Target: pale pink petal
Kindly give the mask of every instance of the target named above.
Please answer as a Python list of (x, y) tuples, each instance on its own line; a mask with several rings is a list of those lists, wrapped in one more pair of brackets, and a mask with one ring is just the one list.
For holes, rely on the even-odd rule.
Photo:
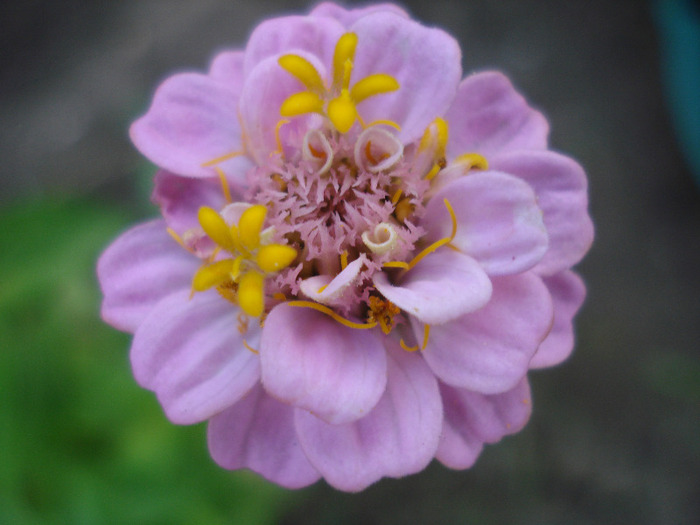
[(498, 169), (522, 178), (534, 189), (538, 197), (538, 203), (544, 214), (544, 221), (549, 237), (549, 248), (546, 254), (536, 267), (538, 273), (549, 275), (569, 268), (581, 260), (592, 244), (594, 233), (593, 225), (588, 210), (587, 180), (584, 172), (580, 165), (569, 157), (550, 151), (520, 151), (496, 157), (491, 165), (491, 169)]
[(363, 17), (381, 12), (389, 12), (403, 17), (408, 19), (408, 15), (404, 10), (397, 6), (392, 4), (378, 4), (362, 8), (348, 10), (338, 5), (329, 2), (325, 2), (320, 4), (310, 12), (310, 16), (332, 18), (337, 20), (346, 28), (351, 26), (354, 22)]
[(101, 312), (104, 320), (120, 330), (134, 332), (144, 318), (160, 300), (177, 291), (189, 289), (191, 280), (199, 265), (199, 260), (180, 247), (167, 233), (165, 221), (157, 220), (139, 225), (122, 234), (108, 247), (98, 260), (97, 272), (104, 298)]
[(237, 328), (237, 315), (240, 311), (213, 291), (198, 293), (191, 298), (189, 291), (169, 295), (157, 305), (136, 331), (131, 350), (131, 360), (134, 376), (141, 386), (155, 392), (169, 419), (177, 424), (191, 424), (205, 420), (236, 402), (260, 379), (259, 357), (244, 346), (243, 341), (253, 348), (259, 344), (259, 330), (251, 330), (242, 335)]
[(426, 128), (436, 117), (444, 115), (454, 98), (461, 75), (461, 50), (454, 38), (441, 30), (423, 26), (402, 16), (387, 12), (378, 12), (370, 16), (360, 18), (350, 29), (358, 35), (358, 41), (351, 85), (370, 74), (383, 73), (393, 76), (401, 86), (398, 91), (370, 97), (358, 105), (359, 111), (366, 123), (381, 119), (394, 121), (402, 127), (398, 135), (405, 144), (420, 138)]
[[(282, 104), (289, 95), (305, 90), (303, 84), (279, 65), (277, 56), (272, 56), (265, 59), (258, 63), (248, 76), (240, 100), (240, 117), (246, 138), (246, 150), (259, 165), (265, 165), (272, 153), (278, 150), (276, 130), (282, 120), (292, 120), (279, 128), (279, 137), (283, 145), (295, 138), (300, 147), (310, 119), (316, 116), (300, 116), (289, 119), (283, 119), (279, 112)], [(296, 50), (295, 53), (305, 58), (315, 65), (321, 75), (325, 75), (325, 69), (315, 56)]]
[(535, 194), (528, 184), (513, 176), (493, 171), (474, 173), (455, 180), (436, 193), (428, 204), (422, 225), (428, 232), (428, 237), (433, 241), (449, 236), (452, 229), (452, 222), (444, 201), (448, 200), (454, 210), (457, 221), (457, 233), (451, 244), (477, 260), (488, 275), (503, 275), (519, 273), (532, 267), (539, 262), (547, 251), (548, 237)]
[(138, 149), (156, 165), (174, 173), (196, 177), (210, 177), (215, 174), (211, 167), (204, 167), (203, 164), (222, 156), (242, 149), (241, 134), (237, 113), (238, 97), (223, 84), (205, 75), (185, 72), (169, 78), (157, 89), (149, 111), (132, 125), (130, 131), (131, 138)]
[(313, 483), (319, 479), (320, 475), (309, 463), (298, 441), (294, 424), (294, 409), (272, 398), (259, 385), (252, 388), (245, 397), (236, 404), (211, 418), (208, 428), (208, 445), (212, 457), (222, 468), (233, 469), (248, 468), (258, 473), (267, 479), (284, 487), (294, 489), (303, 487)]
[(217, 54), (210, 65), (209, 76), (222, 83), (236, 96), (240, 96), (244, 82), (243, 67), (245, 53), (242, 51), (228, 51)]
[(328, 305), (335, 305), (342, 301), (344, 294), (350, 286), (354, 284), (356, 280), (367, 260), (363, 255), (348, 264), (339, 274), (334, 277), (327, 275), (320, 275), (308, 278), (304, 280), (300, 283), (300, 289), (304, 295), (317, 302)]
[(466, 77), (460, 85), (455, 100), (446, 115), (449, 126), (448, 158), (452, 159), (461, 154), (469, 152), (479, 153), (490, 160), (492, 156), (509, 150), (520, 149), (546, 149), (549, 129), (548, 123), (541, 113), (530, 108), (524, 98), (516, 92), (508, 78), (499, 72), (483, 72)]
[(579, 276), (572, 272), (567, 271), (542, 279), (553, 297), (554, 311), (554, 322), (551, 330), (538, 349), (530, 363), (530, 368), (542, 368), (556, 365), (564, 361), (572, 352), (574, 345), (574, 338), (573, 319), (583, 303), (586, 295), (585, 285)]
[(178, 176), (160, 169), (154, 177), (154, 188), (151, 200), (158, 206), (169, 227), (180, 235), (191, 228), (199, 226), (197, 215), (199, 208), (203, 206), (208, 206), (218, 210), (224, 205), (225, 201), (220, 180), (216, 177), (207, 179)]
[(444, 418), (443, 437), (435, 457), (449, 468), (462, 469), (472, 466), (481, 449), (481, 443), (495, 443), (504, 436), (518, 432), (525, 426), (531, 413), (532, 404), (529, 386), (526, 379), (522, 379), (513, 389), (503, 393), (494, 395), (485, 395), (462, 389), (453, 388), (441, 383), (440, 388), (444, 409)]
[(421, 260), (416, 266), (407, 272), (405, 276), (397, 285), (393, 285), (388, 279), (385, 273), (379, 272), (374, 275), (374, 285), (383, 296), (410, 315), (427, 324), (442, 324), (483, 307), (491, 297), (491, 282), (479, 265), (472, 257), (444, 248)]
[[(529, 272), (523, 274), (493, 278), (493, 294), (491, 300), (484, 308), (443, 325), (432, 326), (429, 335), (429, 341), (423, 353), (425, 359), (439, 379), (452, 386), (463, 388), (486, 394), (494, 394), (504, 392), (514, 387), (526, 375), (530, 360), (551, 327), (553, 315), (552, 298), (539, 277)], [(412, 323), (417, 339), (423, 339), (423, 329), (420, 323)]]
[(263, 21), (253, 32), (247, 44), (245, 53), (244, 68), (247, 77), (259, 64), (268, 58), (290, 53), (296, 54), (300, 51), (315, 55), (325, 67), (331, 67), (336, 43), (345, 31), (342, 25), (336, 20), (324, 17), (286, 16)]
[(349, 328), (314, 309), (290, 306), (283, 303), (274, 308), (266, 318), (262, 336), (260, 352), (263, 384), (270, 395), (291, 405), (308, 410), (330, 423), (347, 423), (363, 417), (373, 408), (383, 393), (386, 383), (386, 355), (381, 341), (373, 331)]
[(360, 491), (383, 476), (400, 477), (422, 470), (430, 462), (437, 448), (442, 424), (442, 409), (437, 382), (430, 370), (418, 354), (404, 352), (394, 341), (390, 341), (388, 351), (388, 381), (385, 393), (375, 408), (363, 418), (353, 423), (342, 425), (331, 425), (303, 410), (297, 410), (296, 423), (300, 441), (310, 461), (330, 484), (339, 489), (349, 491)]

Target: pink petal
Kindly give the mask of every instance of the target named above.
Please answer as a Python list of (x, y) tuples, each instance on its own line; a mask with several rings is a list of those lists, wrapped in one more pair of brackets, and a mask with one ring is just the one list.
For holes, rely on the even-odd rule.
[(374, 285), (381, 294), (401, 309), (425, 323), (432, 324), (441, 324), (483, 307), (491, 297), (491, 282), (476, 261), (470, 257), (446, 248), (443, 248), (421, 260), (415, 267), (408, 271), (403, 279), (396, 285), (392, 285), (383, 272), (377, 272), (374, 276)]
[[(494, 394), (504, 392), (514, 387), (526, 374), (530, 360), (551, 327), (553, 314), (552, 300), (546, 287), (538, 276), (528, 273), (492, 279), (493, 294), (490, 302), (480, 310), (443, 325), (433, 326), (423, 356), (439, 379), (452, 386), (486, 394)], [(412, 323), (418, 341), (423, 338), (423, 328), (417, 323)]]
[(166, 171), (161, 170), (156, 173), (154, 180), (154, 190), (151, 198), (154, 203), (159, 206), (168, 226), (180, 235), (189, 229), (199, 226), (197, 215), (199, 208), (203, 206), (208, 206), (219, 210), (225, 203), (221, 183), (217, 177), (208, 179), (177, 176)]
[(449, 130), (448, 157), (452, 159), (461, 154), (475, 151), (490, 160), (492, 156), (512, 149), (546, 149), (549, 129), (548, 123), (541, 113), (530, 108), (523, 97), (517, 93), (506, 76), (497, 72), (485, 72), (469, 76), (462, 81), (455, 99), (446, 116), (450, 126)]
[(443, 188), (429, 201), (422, 224), (432, 241), (449, 236), (452, 229), (452, 222), (444, 202), (446, 198), (453, 208), (457, 219), (457, 232), (452, 244), (466, 254), (476, 259), (488, 275), (502, 275), (519, 273), (532, 267), (540, 261), (546, 252), (548, 244), (547, 234), (535, 194), (527, 184), (517, 178), (503, 173), (489, 171), (467, 175), (454, 181)]
[(158, 166), (174, 173), (196, 177), (210, 177), (215, 174), (212, 168), (202, 166), (205, 162), (242, 149), (241, 136), (237, 112), (238, 96), (223, 84), (205, 75), (189, 73), (172, 76), (158, 88), (149, 111), (132, 125), (130, 133), (133, 142), (140, 151)]
[(394, 341), (390, 341), (388, 352), (388, 381), (386, 391), (376, 407), (363, 418), (353, 423), (342, 425), (331, 425), (303, 410), (297, 410), (296, 423), (300, 441), (310, 461), (330, 484), (339, 489), (349, 491), (359, 491), (384, 476), (399, 477), (414, 473), (425, 468), (434, 455), (438, 445), (442, 420), (442, 410), (437, 383), (433, 375), (419, 355), (405, 352), (398, 347)]
[(192, 278), (199, 265), (199, 260), (184, 250), (167, 234), (165, 221), (157, 220), (136, 226), (121, 235), (107, 248), (98, 261), (97, 272), (104, 298), (101, 312), (104, 320), (120, 330), (134, 332), (146, 316), (160, 300), (175, 292), (188, 289)]
[(549, 237), (549, 249), (536, 269), (540, 274), (550, 275), (569, 268), (581, 260), (592, 244), (594, 232), (593, 225), (588, 212), (587, 179), (580, 165), (573, 160), (560, 154), (548, 151), (521, 151), (494, 158), (491, 167), (518, 176), (527, 182), (535, 191), (538, 197), (538, 203), (544, 214), (544, 221)]
[(218, 54), (211, 63), (208, 76), (222, 83), (236, 96), (240, 96), (244, 82), (243, 67), (245, 53), (242, 51), (227, 51)]
[(242, 344), (244, 340), (254, 349), (258, 344), (260, 331), (250, 331), (243, 336), (237, 328), (237, 315), (240, 311), (213, 291), (197, 293), (190, 300), (190, 292), (186, 291), (169, 296), (158, 304), (136, 331), (131, 350), (131, 359), (134, 375), (141, 386), (155, 392), (169, 419), (177, 424), (191, 424), (205, 420), (238, 401), (260, 379), (259, 358)]
[(421, 137), (426, 127), (438, 116), (443, 116), (454, 98), (461, 75), (461, 53), (458, 43), (451, 36), (439, 29), (428, 28), (397, 14), (386, 12), (378, 12), (369, 16), (360, 18), (350, 29), (358, 35), (358, 41), (351, 85), (370, 74), (383, 73), (393, 76), (401, 86), (398, 91), (369, 98), (357, 106), (366, 123), (382, 119), (392, 120), (401, 126), (399, 137), (405, 144)]
[(453, 388), (440, 383), (440, 389), (444, 407), (444, 417), (443, 438), (440, 443), (436, 458), (448, 467), (458, 469), (468, 468), (473, 464), (481, 449), (481, 443), (495, 443), (506, 435), (518, 432), (525, 426), (531, 413), (532, 402), (527, 380), (523, 379), (512, 389), (501, 394), (491, 395), (483, 395), (467, 390)]
[(320, 474), (314, 469), (306, 458), (296, 436), (294, 425), (293, 409), (267, 395), (259, 384), (235, 405), (212, 417), (208, 427), (208, 443), (212, 458), (223, 468), (232, 469), (249, 468), (271, 481), (287, 488), (296, 489), (312, 484), (320, 478)]
[(344, 269), (334, 277), (327, 275), (319, 275), (302, 280), (299, 286), (302, 293), (314, 301), (327, 305), (335, 305), (342, 301), (345, 293), (355, 282), (367, 260), (363, 254), (359, 258), (353, 261)]
[(326, 68), (331, 66), (336, 43), (345, 30), (339, 22), (331, 18), (300, 16), (287, 16), (267, 20), (258, 25), (250, 37), (246, 46), (244, 68), (246, 76), (250, 75), (255, 68), (263, 61), (272, 57), (276, 58), (280, 55), (290, 53), (296, 54), (300, 51), (316, 56)]
[(583, 304), (586, 293), (585, 285), (579, 276), (572, 272), (567, 271), (542, 279), (553, 297), (554, 311), (554, 321), (551, 331), (541, 344), (530, 363), (530, 368), (542, 368), (556, 365), (567, 359), (574, 347), (574, 339), (573, 318)]
[(408, 19), (408, 15), (404, 10), (397, 6), (392, 4), (378, 4), (362, 8), (348, 10), (338, 5), (329, 2), (325, 2), (320, 4), (310, 12), (310, 16), (332, 18), (337, 20), (345, 27), (350, 27), (354, 22), (363, 17), (381, 12), (389, 12), (403, 17)]
[[(240, 118), (247, 139), (246, 150), (259, 165), (266, 165), (271, 154), (278, 149), (275, 131), (279, 122), (284, 120), (280, 114), (280, 109), (285, 99), (290, 95), (305, 89), (301, 82), (279, 66), (277, 55), (260, 61), (249, 74), (240, 99)], [(316, 115), (307, 117), (303, 116), (295, 117), (279, 128), (279, 134), (282, 144), (287, 144), (291, 138), (298, 137), (299, 146), (309, 120)], [(321, 75), (325, 75), (325, 69), (316, 57), (307, 53), (294, 51), (297, 54), (305, 58), (315, 65)]]
[(374, 331), (355, 329), (344, 326), (324, 314), (312, 309), (281, 304), (274, 308), (266, 318), (262, 336), (260, 352), (263, 384), (270, 395), (289, 404), (308, 410), (330, 423), (339, 424), (354, 421), (366, 415), (375, 405), (383, 393), (386, 383), (386, 360), (384, 348)]

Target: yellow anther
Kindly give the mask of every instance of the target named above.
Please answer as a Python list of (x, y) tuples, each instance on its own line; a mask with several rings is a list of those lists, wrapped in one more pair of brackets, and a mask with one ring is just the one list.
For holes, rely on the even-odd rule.
[(240, 278), (238, 289), (238, 299), (240, 307), (244, 312), (252, 317), (259, 317), (264, 312), (264, 296), (263, 292), (264, 286), (264, 279), (262, 274), (254, 271), (249, 271)]
[(235, 228), (230, 228), (218, 212), (211, 208), (206, 206), (200, 208), (198, 212), (198, 220), (205, 233), (218, 245), (222, 248), (230, 252), (236, 251), (237, 245), (235, 234)]
[(311, 301), (295, 300), (297, 301), (289, 301), (287, 305), (295, 307), (304, 307), (314, 309), (327, 315), (341, 324), (350, 328), (359, 329), (369, 329), (374, 328), (377, 324), (376, 322), (364, 323), (356, 323), (344, 318), (328, 307)]
[(258, 267), (263, 271), (269, 273), (277, 272), (285, 268), (290, 265), (297, 255), (297, 251), (292, 246), (277, 244), (269, 244), (261, 247), (257, 253), (256, 260)]
[(267, 214), (267, 209), (262, 205), (255, 205), (246, 209), (242, 214), (239, 220), (238, 227), (239, 240), (244, 247), (251, 249), (256, 248), (260, 242), (260, 233)]
[(319, 94), (323, 93), (325, 89), (323, 82), (316, 68), (307, 60), (299, 55), (290, 54), (279, 57), (278, 61), (279, 65), (305, 85), (309, 90)]
[(343, 270), (347, 267), (348, 263), (348, 253), (347, 251), (343, 251), (340, 256), (340, 261), (341, 269)]
[(391, 203), (395, 205), (396, 205), (400, 198), (403, 192), (403, 189), (399, 188), (394, 194), (391, 199)]
[(333, 88), (337, 89), (342, 86), (346, 72), (346, 63), (352, 64), (358, 39), (356, 33), (346, 33), (339, 38), (334, 51), (333, 66)]
[(488, 162), (485, 157), (477, 153), (467, 153), (458, 156), (454, 161), (454, 163), (463, 164), (467, 164), (467, 169), (471, 169), (488, 170), (489, 166)]
[(355, 103), (359, 103), (368, 98), (375, 95), (398, 90), (400, 87), (398, 81), (388, 74), (374, 74), (366, 77), (357, 82), (351, 89), (350, 94)]
[(327, 110), (328, 116), (335, 127), (340, 133), (345, 133), (350, 130), (357, 118), (357, 111), (354, 103), (348, 91), (344, 89), (339, 96), (331, 100), (328, 104)]
[(280, 110), (280, 114), (285, 117), (292, 117), (309, 113), (317, 112), (318, 113), (322, 112), (324, 103), (323, 99), (318, 95), (309, 91), (291, 94), (282, 104)]
[(192, 290), (199, 292), (207, 290), (215, 286), (231, 280), (231, 271), (234, 260), (226, 259), (211, 264), (200, 267), (195, 274), (193, 279), (192, 286)]

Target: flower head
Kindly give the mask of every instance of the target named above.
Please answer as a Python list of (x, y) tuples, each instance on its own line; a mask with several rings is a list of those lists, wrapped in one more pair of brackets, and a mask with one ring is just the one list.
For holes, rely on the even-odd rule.
[(322, 477), (341, 490), (357, 491), (385, 476), (398, 477), (419, 471), (435, 458), (453, 469), (472, 466), (483, 446), (524, 427), (531, 409), (527, 371), (563, 362), (573, 348), (572, 321), (586, 290), (572, 269), (592, 243), (585, 174), (575, 161), (547, 149), (548, 124), (541, 114), (530, 108), (503, 75), (487, 71), (462, 78), (460, 48), (449, 34), (414, 23), (400, 8), (384, 4), (353, 11), (323, 3), (309, 14), (267, 20), (254, 31), (244, 51), (220, 53), (207, 74), (185, 73), (169, 78), (157, 91), (149, 111), (132, 125), (131, 136), (138, 149), (159, 167), (153, 196), (164, 217), (128, 230), (107, 249), (98, 263), (105, 321), (135, 334), (130, 355), (137, 382), (156, 393), (168, 417), (177, 424), (209, 420), (209, 448), (214, 459), (225, 468), (249, 468), (286, 487), (302, 487)]

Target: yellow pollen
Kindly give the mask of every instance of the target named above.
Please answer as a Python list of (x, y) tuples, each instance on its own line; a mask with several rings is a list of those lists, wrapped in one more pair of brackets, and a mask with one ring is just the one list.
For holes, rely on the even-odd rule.
[(467, 165), (467, 169), (471, 169), (488, 170), (489, 166), (488, 162), (485, 157), (477, 153), (466, 153), (458, 156), (454, 161), (454, 163), (461, 163)]
[(388, 300), (384, 300), (376, 296), (370, 296), (368, 302), (370, 310), (367, 318), (368, 322), (378, 322), (382, 331), (385, 335), (390, 333), (394, 326), (394, 322), (393, 318), (400, 313), (400, 309)]
[(331, 309), (323, 305), (309, 301), (296, 300), (286, 303), (290, 306), (297, 307), (306, 307), (322, 312), (341, 324), (350, 328), (357, 329), (369, 329), (374, 328), (377, 324), (376, 322), (366, 323), (356, 323), (346, 319), (339, 315)]

